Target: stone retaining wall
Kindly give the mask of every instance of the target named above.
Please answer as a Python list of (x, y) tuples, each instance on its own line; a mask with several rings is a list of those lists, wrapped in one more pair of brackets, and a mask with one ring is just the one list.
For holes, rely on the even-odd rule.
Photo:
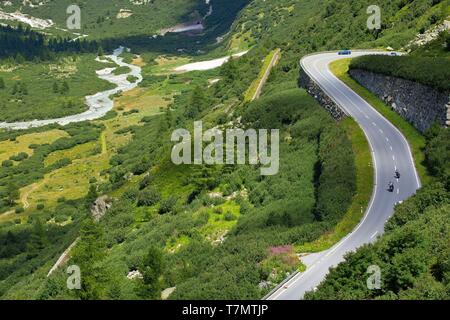
[(423, 133), (435, 122), (443, 126), (450, 125), (450, 92), (443, 92), (416, 82), (400, 78), (375, 73), (358, 69), (354, 69), (349, 71), (350, 76), (381, 99), (403, 118), (414, 126), (418, 130)]
[(328, 111), (335, 120), (339, 121), (347, 116), (345, 112), (325, 93), (319, 85), (315, 83), (303, 69), (301, 69), (300, 74), (299, 82), (299, 86), (305, 89), (309, 94), (315, 98), (322, 107)]

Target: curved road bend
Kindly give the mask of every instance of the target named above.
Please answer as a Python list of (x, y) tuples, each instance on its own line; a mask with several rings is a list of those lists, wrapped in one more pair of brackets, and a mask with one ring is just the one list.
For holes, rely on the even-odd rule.
[[(305, 293), (315, 289), (326, 276), (330, 267), (334, 267), (344, 260), (345, 254), (356, 249), (364, 244), (372, 242), (383, 232), (385, 223), (392, 214), (395, 204), (408, 198), (415, 193), (420, 186), (420, 181), (415, 168), (409, 145), (401, 133), (379, 113), (364, 100), (341, 81), (333, 75), (328, 66), (332, 62), (339, 59), (348, 58), (348, 56), (340, 56), (336, 53), (322, 53), (304, 57), (301, 61), (302, 67), (310, 76), (326, 93), (352, 117), (356, 120), (365, 133), (370, 144), (375, 170), (375, 186), (371, 201), (363, 219), (355, 230), (330, 249), (315, 255), (306, 263), (308, 267), (305, 272), (297, 274), (266, 299), (273, 300), (294, 300), (301, 299)], [(386, 189), (390, 180), (395, 184), (395, 192), (389, 193)], [(354, 52), (351, 57), (372, 54), (374, 52)], [(395, 168), (401, 172), (401, 180), (394, 179)]]

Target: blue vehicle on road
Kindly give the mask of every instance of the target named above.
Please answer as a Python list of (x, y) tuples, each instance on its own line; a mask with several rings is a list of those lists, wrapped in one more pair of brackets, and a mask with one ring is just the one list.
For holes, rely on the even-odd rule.
[(342, 50), (337, 53), (340, 55), (350, 55), (352, 54), (351, 50), (349, 50), (345, 49), (347, 50)]

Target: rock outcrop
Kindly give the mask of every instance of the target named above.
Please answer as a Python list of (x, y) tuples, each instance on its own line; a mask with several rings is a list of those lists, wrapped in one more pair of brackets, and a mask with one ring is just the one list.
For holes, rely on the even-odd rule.
[(416, 82), (400, 78), (375, 73), (358, 69), (353, 69), (348, 72), (353, 79), (369, 90), (381, 99), (403, 118), (414, 126), (418, 130), (423, 133), (435, 122), (443, 126), (450, 124), (450, 92), (444, 92)]
[(105, 214), (107, 211), (112, 205), (112, 200), (106, 195), (105, 195), (96, 199), (94, 203), (91, 208), (91, 213), (95, 221), (99, 221)]
[(450, 30), (450, 17), (449, 17), (441, 23), (428, 30), (422, 34), (418, 34), (404, 49), (409, 50), (417, 46), (423, 46), (433, 41), (438, 38), (441, 33), (445, 31)]
[(128, 273), (127, 278), (130, 280), (138, 279), (142, 279), (143, 277), (143, 276), (140, 271), (136, 270), (133, 270)]

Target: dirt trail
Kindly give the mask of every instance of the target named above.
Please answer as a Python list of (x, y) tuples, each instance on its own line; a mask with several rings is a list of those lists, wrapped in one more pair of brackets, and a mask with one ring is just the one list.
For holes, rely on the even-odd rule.
[(267, 81), (267, 80), (270, 75), (272, 69), (278, 61), (280, 57), (280, 53), (281, 51), (282, 50), (278, 49), (277, 50), (273, 56), (271, 61), (262, 78), (253, 97), (251, 101), (253, 101), (259, 98), (261, 94), (262, 90), (262, 89)]
[(49, 271), (47, 275), (47, 277), (48, 277), (58, 268), (66, 263), (69, 257), (70, 251), (73, 249), (80, 239), (81, 238), (77, 238), (63, 253), (58, 259), (51, 269)]
[(30, 203), (28, 202), (28, 198), (30, 194), (37, 190), (39, 188), (44, 184), (45, 184), (47, 180), (45, 177), (42, 181), (32, 184), (31, 187), (22, 194), (21, 193), (20, 201), (22, 204), (24, 209), (28, 209), (30, 207)]

